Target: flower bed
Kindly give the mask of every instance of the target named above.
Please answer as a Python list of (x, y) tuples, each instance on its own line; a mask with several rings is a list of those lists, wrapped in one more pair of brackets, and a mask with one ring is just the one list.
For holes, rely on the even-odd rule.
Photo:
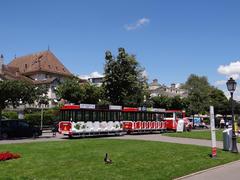
[(6, 161), (7, 160), (20, 158), (20, 155), (18, 154), (13, 153), (9, 152), (4, 152), (0, 153), (0, 161)]

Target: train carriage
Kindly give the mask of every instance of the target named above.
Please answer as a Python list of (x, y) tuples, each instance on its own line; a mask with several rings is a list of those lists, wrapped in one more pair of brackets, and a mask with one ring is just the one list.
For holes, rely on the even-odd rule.
[(179, 120), (183, 120), (184, 122), (184, 130), (191, 130), (192, 126), (185, 114), (185, 111), (179, 110), (166, 110), (164, 119), (166, 123), (166, 129), (169, 131), (176, 131), (177, 129), (178, 122)]
[(140, 108), (124, 107), (122, 111), (123, 113), (123, 130), (129, 134), (138, 133), (147, 133), (156, 131), (161, 132), (165, 131), (167, 129), (165, 128), (164, 115), (165, 109), (150, 108), (146, 109)]
[(99, 106), (92, 104), (81, 104), (79, 105), (64, 105), (61, 109), (61, 121), (59, 124), (59, 132), (64, 135), (66, 135), (70, 137), (83, 136), (109, 135), (119, 135), (123, 132), (122, 123), (122, 106)]
[(185, 127), (188, 127), (188, 121), (185, 117), (185, 112), (178, 110), (169, 110), (154, 108), (141, 108), (125, 107), (113, 105), (105, 106), (100, 106), (93, 104), (87, 104), (73, 105), (65, 105), (61, 108), (60, 112), (61, 116), (61, 121), (59, 124), (59, 132), (64, 135), (71, 137), (87, 136), (112, 135), (122, 135), (126, 133), (131, 134), (138, 133), (138, 134), (155, 132), (176, 131), (178, 122), (181, 119), (183, 119), (185, 123)]

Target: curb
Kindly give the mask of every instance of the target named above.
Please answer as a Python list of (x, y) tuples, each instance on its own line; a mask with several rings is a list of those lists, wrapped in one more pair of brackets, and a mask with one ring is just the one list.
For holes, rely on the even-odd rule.
[(176, 178), (173, 180), (180, 180), (194, 176), (200, 174), (210, 171), (220, 168), (226, 166), (236, 163), (238, 163), (239, 162), (240, 164), (240, 160), (236, 160), (238, 161), (229, 162), (229, 163), (217, 166), (207, 169), (193, 173), (188, 175)]

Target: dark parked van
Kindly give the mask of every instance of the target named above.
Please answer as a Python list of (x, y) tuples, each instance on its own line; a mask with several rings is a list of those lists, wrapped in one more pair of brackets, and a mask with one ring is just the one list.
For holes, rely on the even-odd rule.
[(2, 138), (4, 139), (18, 137), (37, 137), (41, 135), (42, 135), (42, 131), (39, 128), (29, 125), (26, 121), (22, 120), (3, 120), (1, 121), (2, 129), (1, 127)]

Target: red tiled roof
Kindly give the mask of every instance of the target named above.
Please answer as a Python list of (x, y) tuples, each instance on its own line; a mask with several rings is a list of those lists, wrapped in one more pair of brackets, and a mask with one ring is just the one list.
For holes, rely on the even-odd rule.
[(63, 75), (66, 76), (70, 76), (72, 75), (70, 72), (58, 59), (51, 51), (45, 51), (41, 52), (25, 56), (15, 58), (7, 65), (10, 67), (20, 68), (19, 69), (20, 73), (24, 75), (32, 74), (38, 72), (46, 72)]
[(2, 69), (2, 73), (0, 75), (3, 79), (12, 80), (23, 80), (33, 83), (32, 79), (29, 78), (20, 74), (19, 71), (19, 69), (14, 67), (10, 67), (5, 65), (3, 65)]

